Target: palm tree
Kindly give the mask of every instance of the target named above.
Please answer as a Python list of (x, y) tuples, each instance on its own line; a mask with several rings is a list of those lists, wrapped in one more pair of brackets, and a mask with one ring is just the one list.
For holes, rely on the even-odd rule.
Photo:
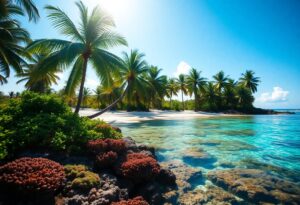
[(174, 78), (170, 78), (172, 79), (169, 79), (167, 86), (167, 95), (170, 99), (170, 109), (172, 109), (172, 98), (174, 95), (177, 96), (179, 88), (178, 84), (177, 84), (175, 79)]
[(51, 6), (46, 6), (46, 8), (49, 13), (48, 17), (52, 22), (55, 28), (57, 28), (62, 34), (71, 39), (72, 41), (56, 39), (44, 39), (36, 40), (27, 47), (27, 50), (32, 52), (37, 51), (42, 51), (49, 48), (52, 52), (47, 58), (45, 58), (41, 66), (40, 74), (51, 72), (63, 71), (67, 66), (72, 65), (72, 69), (66, 86), (66, 92), (70, 93), (76, 89), (80, 84), (78, 98), (75, 113), (78, 113), (82, 102), (83, 92), (86, 76), (88, 62), (90, 62), (103, 82), (112, 72), (116, 72), (115, 68), (121, 65), (121, 60), (115, 55), (107, 51), (108, 48), (119, 45), (127, 45), (126, 39), (111, 30), (116, 26), (111, 16), (106, 13), (98, 7), (95, 7), (89, 15), (88, 8), (80, 1), (75, 3), (80, 11), (80, 23), (78, 28), (67, 15), (67, 14), (58, 8)]
[(7, 83), (7, 79), (10, 75), (10, 67), (17, 73), (22, 73), (22, 66), (27, 64), (26, 63), (23, 58), (29, 56), (24, 50), (21, 44), (28, 43), (30, 39), (29, 34), (24, 28), (21, 28), (19, 21), (12, 18), (17, 15), (22, 16), (26, 12), (30, 20), (32, 20), (36, 22), (39, 17), (39, 13), (37, 9), (32, 0), (1, 0), (0, 3), (0, 51), (1, 49), (0, 56), (0, 84)]
[(0, 17), (0, 52), (0, 83), (2, 84), (7, 82), (6, 78), (10, 77), (10, 71), (11, 67), (16, 73), (22, 73), (22, 66), (27, 64), (23, 57), (28, 56), (24, 50), (24, 49), (20, 44), (28, 42), (30, 38), (28, 33), (25, 29), (21, 28), (18, 21), (11, 19), (11, 15), (18, 14), (22, 14), (22, 11), (20, 9), (13, 7), (9, 7), (9, 15)]
[(166, 81), (167, 77), (164, 75), (160, 75), (160, 74), (162, 70), (155, 66), (150, 66), (150, 67), (147, 73), (146, 78), (150, 86), (149, 85), (149, 90), (148, 94), (149, 98), (148, 104), (149, 102), (149, 108), (152, 101), (153, 105), (157, 104), (161, 104), (161, 102), (164, 96), (165, 90)]
[(244, 86), (246, 88), (250, 89), (251, 92), (254, 93), (257, 91), (257, 87), (259, 82), (260, 82), (260, 78), (258, 77), (254, 77), (255, 74), (256, 73), (250, 70), (246, 70), (246, 72), (242, 74), (242, 76), (239, 80), (240, 85)]
[(123, 52), (123, 64), (120, 68), (120, 77), (121, 85), (120, 87), (124, 90), (122, 94), (119, 98), (115, 100), (112, 104), (107, 107), (99, 112), (88, 117), (90, 118), (94, 118), (100, 115), (109, 110), (113, 107), (121, 100), (126, 96), (127, 102), (130, 105), (131, 102), (134, 97), (138, 104), (138, 102), (139, 98), (143, 97), (146, 93), (147, 86), (149, 86), (149, 85), (144, 77), (144, 74), (146, 74), (148, 70), (146, 61), (143, 59), (145, 55), (137, 50), (131, 50), (130, 54)]
[(187, 77), (187, 82), (188, 88), (190, 95), (194, 95), (195, 111), (198, 111), (199, 109), (200, 92), (204, 91), (205, 86), (207, 81), (206, 82), (206, 78), (201, 77), (201, 71), (198, 71), (194, 68), (193, 67), (190, 71), (189, 75)]
[(96, 95), (96, 99), (98, 103), (98, 107), (100, 108), (100, 102), (102, 102), (104, 106), (105, 105), (109, 105), (113, 103), (115, 99), (117, 99), (121, 94), (120, 86), (121, 86), (119, 81), (111, 81), (114, 83), (104, 84), (103, 84), (97, 87), (98, 88), (94, 91)]
[(226, 77), (224, 71), (220, 71), (215, 75), (214, 74), (213, 78), (215, 81), (214, 80), (216, 90), (220, 93), (218, 94), (221, 94), (223, 88), (227, 85), (228, 77), (227, 75)]
[(183, 95), (187, 95), (188, 89), (187, 90), (186, 76), (182, 74), (181, 73), (178, 77), (178, 79), (176, 79), (178, 86), (179, 84), (179, 90), (181, 91), (182, 105), (184, 111), (185, 109), (184, 101), (183, 99)]
[(99, 86), (94, 90), (93, 90), (96, 96), (96, 100), (98, 104), (98, 109), (100, 109), (101, 95), (102, 93), (101, 86)]
[(227, 84), (228, 78), (229, 77), (224, 75), (226, 74), (222, 71), (220, 71), (215, 75), (213, 76), (214, 82), (214, 84), (218, 97), (216, 100), (217, 102), (217, 106), (219, 109), (221, 108), (223, 104), (222, 101), (222, 97), (224, 89)]
[(87, 100), (88, 98), (91, 94), (91, 92), (89, 88), (84, 87), (83, 94), (83, 106), (84, 108), (87, 104)]
[(15, 92), (11, 91), (8, 93), (10, 98), (13, 98), (14, 97), (14, 93)]
[(215, 91), (216, 91), (216, 87), (214, 86), (213, 82), (209, 82), (205, 87), (205, 91), (204, 96), (209, 106), (210, 111), (211, 110), (215, 110), (216, 108), (216, 102), (218, 97)]
[(252, 104), (254, 100), (254, 97), (253, 97), (250, 89), (248, 88), (246, 88), (242, 86), (238, 86), (237, 88), (236, 95), (239, 106), (240, 107), (244, 109), (246, 108), (247, 109), (252, 107)]
[(33, 63), (25, 65), (26, 68), (24, 69), (22, 73), (16, 74), (18, 75), (15, 76), (23, 78), (18, 81), (17, 80), (17, 84), (21, 82), (26, 81), (25, 86), (28, 90), (36, 92), (45, 93), (50, 87), (53, 83), (56, 84), (59, 79), (59, 78), (55, 73), (49, 72), (42, 76), (38, 76), (38, 78), (36, 78), (37, 74), (35, 73), (38, 73), (40, 68), (39, 67), (40, 63), (45, 57), (45, 55), (39, 54), (34, 54), (31, 59)]
[(224, 98), (225, 106), (231, 108), (229, 109), (233, 109), (236, 104), (236, 98), (235, 94), (237, 83), (237, 82), (232, 79), (229, 78), (227, 83), (224, 89), (224, 93), (223, 94)]
[(30, 21), (32, 20), (35, 22), (38, 20), (39, 16), (39, 12), (32, 0), (1, 0), (0, 3), (0, 17), (7, 16), (11, 12), (11, 8), (13, 7), (26, 12)]

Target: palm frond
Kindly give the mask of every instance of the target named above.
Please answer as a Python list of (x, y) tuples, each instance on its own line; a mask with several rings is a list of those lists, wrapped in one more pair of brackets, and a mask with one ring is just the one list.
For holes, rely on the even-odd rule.
[(84, 43), (84, 39), (83, 38), (80, 34), (76, 27), (72, 21), (67, 15), (67, 14), (60, 9), (56, 7), (51, 6), (47, 6), (45, 7), (48, 11), (49, 12), (48, 17), (52, 22), (53, 26), (57, 29), (63, 34), (70, 37), (74, 40), (78, 40)]
[(28, 52), (33, 53), (48, 53), (52, 51), (56, 51), (62, 49), (71, 45), (72, 43), (72, 42), (64, 40), (56, 39), (40, 39), (35, 41), (34, 41), (27, 46), (26, 49)]

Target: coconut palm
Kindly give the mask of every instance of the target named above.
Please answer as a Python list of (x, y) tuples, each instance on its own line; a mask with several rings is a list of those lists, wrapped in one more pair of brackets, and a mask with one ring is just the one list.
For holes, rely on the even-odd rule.
[(236, 96), (238, 103), (239, 107), (244, 108), (251, 108), (252, 106), (253, 100), (254, 102), (254, 97), (253, 97), (250, 89), (248, 88), (246, 88), (242, 86), (237, 86), (236, 92)]
[(121, 90), (120, 86), (121, 86), (119, 81), (113, 81), (113, 83), (109, 84), (103, 84), (97, 87), (98, 88), (94, 91), (96, 95), (96, 99), (98, 103), (98, 107), (100, 108), (100, 103), (101, 101), (103, 105), (108, 105), (114, 102), (114, 100), (118, 98), (118, 96), (120, 96), (122, 92), (120, 92)]
[(131, 50), (130, 54), (123, 52), (123, 64), (120, 68), (120, 87), (124, 90), (122, 94), (119, 98), (115, 100), (112, 104), (107, 107), (99, 112), (88, 117), (90, 118), (94, 118), (100, 115), (109, 110), (113, 107), (121, 100), (122, 100), (125, 96), (130, 107), (131, 104), (134, 97), (137, 103), (142, 98), (143, 98), (146, 93), (147, 88), (149, 85), (144, 77), (148, 70), (146, 61), (144, 59), (145, 55), (137, 50)]
[(167, 86), (167, 95), (170, 99), (170, 109), (172, 109), (172, 98), (174, 95), (177, 96), (179, 88), (178, 84), (177, 84), (175, 79), (174, 78), (170, 78), (168, 81)]
[(84, 87), (83, 94), (83, 107), (86, 107), (88, 98), (91, 94), (91, 90), (88, 88)]
[(236, 104), (236, 98), (235, 94), (237, 83), (236, 81), (230, 78), (229, 78), (227, 83), (224, 89), (224, 91), (223, 96), (225, 105), (230, 108), (233, 109)]
[(148, 99), (149, 106), (151, 102), (155, 105), (161, 104), (161, 102), (164, 96), (165, 90), (166, 81), (167, 77), (164, 75), (160, 75), (160, 74), (162, 70), (155, 66), (150, 66), (150, 67), (146, 75), (146, 79), (150, 85), (149, 88), (148, 94), (149, 100)]
[(0, 16), (5, 16), (9, 15), (11, 11), (11, 7), (17, 8), (20, 10), (25, 11), (26, 15), (27, 14), (30, 21), (32, 20), (35, 22), (38, 20), (39, 16), (39, 12), (32, 0), (0, 0)]
[(215, 81), (214, 80), (215, 85), (214, 85), (216, 89), (219, 93), (220, 95), (222, 91), (227, 84), (228, 78), (228, 76), (225, 76), (225, 75), (224, 71), (220, 71), (215, 75), (214, 74), (213, 78)]
[(251, 92), (254, 93), (257, 91), (257, 87), (259, 82), (260, 82), (260, 78), (258, 77), (254, 77), (255, 74), (256, 73), (250, 70), (246, 70), (246, 72), (242, 74), (242, 76), (239, 80), (240, 85), (244, 86), (246, 88), (250, 89)]
[[(23, 59), (27, 52), (24, 52), (24, 48), (19, 44), (23, 43), (27, 43), (30, 39), (29, 34), (26, 30), (20, 27), (19, 22), (10, 18), (10, 15), (5, 17), (0, 17), (0, 52), (0, 83), (2, 84), (7, 82), (6, 78), (10, 76), (10, 69), (13, 69), (17, 73), (22, 73), (22, 65), (26, 65), (26, 61)], [(16, 8), (16, 12), (23, 12)]]
[(205, 90), (204, 95), (205, 99), (207, 102), (209, 106), (210, 111), (211, 110), (215, 110), (216, 108), (216, 102), (219, 96), (216, 93), (216, 88), (214, 84), (212, 83), (214, 82), (210, 82), (205, 86)]
[(51, 54), (46, 58), (45, 58), (41, 66), (40, 74), (52, 72), (62, 71), (69, 66), (72, 65), (72, 69), (66, 86), (66, 92), (70, 93), (76, 89), (79, 85), (79, 93), (75, 113), (78, 113), (81, 105), (88, 63), (90, 62), (102, 81), (105, 81), (110, 74), (116, 71), (116, 67), (121, 65), (121, 60), (115, 55), (107, 51), (108, 48), (119, 45), (127, 45), (126, 40), (121, 36), (112, 30), (115, 26), (114, 22), (111, 16), (98, 7), (94, 8), (91, 13), (88, 12), (88, 8), (80, 1), (75, 3), (80, 11), (80, 22), (78, 28), (75, 25), (65, 12), (56, 7), (50, 6), (46, 6), (46, 10), (49, 12), (48, 17), (52, 22), (55, 28), (59, 30), (64, 35), (70, 38), (71, 41), (67, 40), (53, 39), (44, 39), (36, 40), (27, 47), (27, 50), (31, 52), (38, 51), (42, 51), (45, 49), (51, 49)]
[(49, 72), (42, 76), (39, 76), (39, 78), (36, 78), (36, 73), (39, 72), (39, 67), (40, 63), (45, 57), (45, 55), (40, 54), (36, 54), (31, 57), (32, 62), (31, 64), (29, 63), (26, 65), (22, 73), (19, 73), (15, 76), (21, 78), (16, 84), (26, 81), (25, 86), (28, 90), (36, 92), (44, 93), (49, 89), (52, 84), (56, 84), (59, 79), (59, 78), (55, 73)]
[(188, 74), (186, 83), (187, 81), (188, 88), (190, 95), (194, 95), (195, 111), (198, 111), (199, 109), (200, 92), (203, 92), (207, 81), (206, 82), (206, 78), (201, 77), (201, 71), (198, 71), (194, 68), (193, 67), (190, 71), (189, 76)]
[(11, 91), (8, 93), (10, 98), (13, 98), (15, 94), (13, 93), (15, 92)]
[(187, 87), (186, 76), (182, 74), (181, 73), (178, 77), (178, 79), (176, 79), (176, 81), (179, 87), (179, 90), (181, 91), (182, 105), (184, 111), (185, 109), (184, 101), (183, 99), (183, 95), (187, 95), (188, 91)]

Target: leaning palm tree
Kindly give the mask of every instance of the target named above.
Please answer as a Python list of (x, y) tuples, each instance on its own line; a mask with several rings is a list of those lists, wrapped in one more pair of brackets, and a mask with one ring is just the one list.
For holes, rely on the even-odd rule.
[(116, 99), (121, 95), (120, 91), (120, 82), (116, 79), (111, 81), (113, 82), (108, 84), (103, 84), (97, 87), (98, 88), (94, 91), (96, 95), (96, 99), (98, 103), (98, 108), (100, 108), (100, 102), (104, 105), (109, 105), (114, 102), (115, 98)]
[(36, 54), (31, 57), (32, 63), (28, 63), (23, 70), (23, 72), (21, 73), (16, 74), (16, 77), (20, 77), (21, 79), (16, 84), (26, 81), (25, 86), (28, 90), (36, 92), (44, 93), (49, 89), (52, 84), (56, 84), (59, 79), (59, 78), (56, 74), (51, 72), (39, 77), (40, 78), (36, 78), (36, 73), (39, 72), (39, 67), (40, 63), (45, 57), (45, 55), (40, 54)]
[(189, 75), (187, 77), (187, 82), (188, 88), (190, 95), (194, 95), (195, 111), (198, 111), (199, 109), (200, 92), (203, 92), (207, 81), (206, 82), (206, 78), (202, 77), (201, 76), (201, 71), (198, 71), (194, 68), (193, 67), (190, 71)]
[(146, 74), (148, 70), (146, 61), (142, 58), (144, 58), (144, 54), (139, 52), (138, 50), (131, 50), (130, 54), (128, 54), (124, 52), (123, 55), (123, 63), (121, 67), (120, 68), (120, 74), (119, 78), (120, 78), (121, 85), (120, 87), (124, 90), (121, 96), (118, 98), (110, 105), (104, 109), (99, 112), (89, 116), (89, 118), (94, 118), (100, 115), (114, 107), (116, 104), (126, 96), (127, 102), (127, 103), (131, 103), (132, 99), (135, 98), (141, 98), (146, 92), (146, 90), (149, 85), (144, 77), (144, 74)]
[(258, 77), (254, 77), (255, 74), (256, 73), (250, 70), (246, 70), (246, 72), (242, 74), (242, 76), (239, 80), (239, 84), (245, 87), (246, 88), (250, 89), (251, 92), (254, 93), (257, 91), (257, 87), (259, 82), (260, 82), (260, 78)]
[(178, 79), (176, 79), (176, 81), (179, 87), (179, 90), (181, 91), (182, 105), (184, 111), (185, 109), (184, 101), (183, 99), (183, 95), (187, 95), (188, 92), (186, 80), (186, 76), (182, 74), (181, 73), (178, 77)]
[(172, 107), (172, 98), (174, 95), (177, 96), (179, 88), (178, 84), (177, 84), (175, 79), (174, 78), (170, 78), (172, 79), (169, 79), (167, 86), (167, 94), (170, 99), (170, 110)]
[(62, 71), (68, 66), (72, 65), (72, 69), (66, 86), (66, 93), (72, 93), (79, 85), (79, 91), (75, 113), (78, 113), (81, 105), (88, 63), (90, 62), (98, 75), (104, 82), (111, 73), (116, 72), (116, 67), (121, 66), (121, 60), (115, 55), (107, 51), (108, 48), (119, 45), (127, 45), (126, 40), (121, 36), (112, 30), (115, 26), (114, 22), (111, 16), (98, 7), (94, 8), (91, 13), (88, 12), (88, 8), (80, 1), (75, 3), (80, 11), (80, 23), (77, 28), (75, 25), (65, 12), (56, 7), (50, 6), (46, 6), (47, 11), (49, 12), (48, 17), (56, 28), (64, 35), (70, 38), (70, 40), (51, 39), (42, 39), (32, 42), (26, 49), (31, 52), (42, 51), (45, 49), (51, 49), (51, 54), (42, 62), (40, 71), (41, 75), (44, 73)]

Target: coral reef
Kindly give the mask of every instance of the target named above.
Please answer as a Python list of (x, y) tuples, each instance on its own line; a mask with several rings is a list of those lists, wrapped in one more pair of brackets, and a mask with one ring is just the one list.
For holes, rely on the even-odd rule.
[(277, 177), (260, 170), (254, 169), (231, 169), (229, 170), (222, 170), (212, 171), (208, 173), (208, 177), (213, 183), (246, 200), (253, 203), (262, 203), (285, 204), (300, 204), (300, 190), (299, 185), (295, 184), (295, 183), (280, 179)]
[(38, 193), (42, 192), (53, 193), (62, 187), (65, 179), (65, 175), (63, 167), (60, 164), (45, 158), (34, 158), (24, 157), (8, 163), (0, 167), (0, 186), (2, 187), (11, 188), (22, 192), (31, 193), (31, 192)]
[(125, 142), (121, 139), (99, 139), (95, 140), (92, 140), (88, 141), (87, 146), (88, 149), (91, 153), (96, 154), (102, 153), (104, 152), (113, 151), (119, 153), (125, 151)]
[(118, 154), (116, 152), (112, 151), (110, 151), (103, 153), (99, 154), (96, 156), (96, 160), (95, 163), (97, 167), (101, 169), (102, 168), (106, 168), (110, 167), (116, 162), (118, 158)]
[(153, 158), (145, 154), (139, 153), (130, 153), (132, 154), (127, 154), (125, 162), (122, 163), (121, 168), (122, 175), (126, 178), (128, 178), (134, 181), (135, 182), (139, 182), (151, 180), (154, 177), (159, 174), (160, 170), (160, 167), (157, 161)]
[(128, 201), (123, 200), (119, 202), (115, 202), (111, 204), (113, 205), (149, 205), (148, 202), (143, 199), (143, 197), (139, 196), (137, 197), (136, 197), (132, 199), (126, 200)]
[(66, 164), (65, 169), (66, 176), (68, 180), (67, 185), (66, 187), (70, 189), (78, 189), (86, 191), (89, 191), (91, 188), (96, 187), (100, 184), (100, 179), (98, 175), (98, 174), (88, 171), (87, 167), (86, 167), (82, 165), (67, 165)]

